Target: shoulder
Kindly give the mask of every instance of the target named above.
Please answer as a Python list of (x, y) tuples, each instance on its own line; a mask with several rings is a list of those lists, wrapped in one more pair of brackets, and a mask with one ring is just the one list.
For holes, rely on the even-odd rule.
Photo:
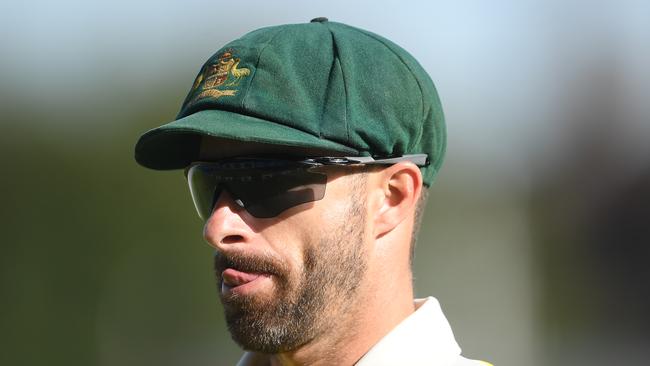
[(450, 366), (493, 366), (492, 364), (484, 361), (467, 359), (461, 356), (457, 357), (459, 358)]

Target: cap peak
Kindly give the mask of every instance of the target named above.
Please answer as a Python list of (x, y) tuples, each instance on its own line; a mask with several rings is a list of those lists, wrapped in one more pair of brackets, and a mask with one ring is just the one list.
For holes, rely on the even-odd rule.
[(309, 22), (313, 23), (316, 22), (322, 23), (323, 22), (327, 22), (328, 20), (328, 18), (324, 17), (318, 17), (313, 19)]

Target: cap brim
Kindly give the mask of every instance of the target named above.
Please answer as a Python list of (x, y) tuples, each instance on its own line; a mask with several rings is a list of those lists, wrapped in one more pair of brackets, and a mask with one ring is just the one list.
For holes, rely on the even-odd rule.
[(203, 110), (149, 131), (142, 135), (135, 146), (135, 158), (138, 163), (148, 168), (161, 170), (182, 169), (194, 161), (199, 160), (199, 156), (202, 136), (210, 136), (244, 143), (258, 143), (278, 146), (286, 146), (289, 153), (294, 148), (325, 150), (356, 155), (358, 151), (349, 147), (279, 123), (224, 110)]

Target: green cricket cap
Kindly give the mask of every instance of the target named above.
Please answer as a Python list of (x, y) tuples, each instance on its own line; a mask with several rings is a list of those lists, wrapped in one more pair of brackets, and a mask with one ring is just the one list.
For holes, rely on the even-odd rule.
[(440, 101), (432, 80), (418, 62), (401, 47), (375, 33), (317, 17), (309, 23), (274, 26), (253, 31), (227, 44), (207, 60), (199, 72), (175, 120), (142, 134), (135, 147), (135, 158), (138, 163), (149, 168), (162, 170), (181, 169), (198, 160), (202, 136), (209, 136), (243, 143), (262, 143), (284, 148), (289, 152), (293, 149), (312, 149), (350, 156), (394, 157), (409, 154), (427, 154), (430, 164), (421, 168), (425, 185), (430, 186), (442, 163), (446, 142), (446, 130)]

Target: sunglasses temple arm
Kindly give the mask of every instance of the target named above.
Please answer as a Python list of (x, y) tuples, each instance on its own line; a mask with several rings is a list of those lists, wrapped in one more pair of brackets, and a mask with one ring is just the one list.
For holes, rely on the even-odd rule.
[(345, 157), (347, 159), (361, 163), (366, 164), (392, 164), (404, 161), (408, 161), (412, 162), (418, 166), (426, 166), (429, 164), (427, 154), (412, 154), (410, 155), (404, 155), (399, 157), (383, 159), (375, 159), (371, 157)]

